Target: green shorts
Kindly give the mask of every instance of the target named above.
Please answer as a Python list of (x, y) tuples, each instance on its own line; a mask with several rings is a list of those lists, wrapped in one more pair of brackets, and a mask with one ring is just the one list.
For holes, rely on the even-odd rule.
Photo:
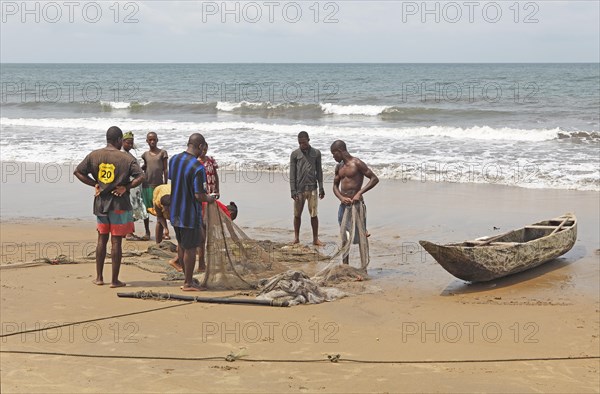
[(146, 207), (153, 207), (153, 193), (156, 186), (145, 186), (143, 187), (142, 188), (142, 199)]

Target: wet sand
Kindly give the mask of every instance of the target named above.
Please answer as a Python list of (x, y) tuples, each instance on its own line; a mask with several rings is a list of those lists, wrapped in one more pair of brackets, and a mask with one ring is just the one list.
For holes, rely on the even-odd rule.
[[(599, 392), (600, 359), (550, 360), (554, 358), (599, 356), (600, 274), (599, 195), (593, 192), (521, 189), (501, 186), (385, 181), (366, 195), (371, 249), (370, 281), (352, 284), (357, 294), (331, 303), (287, 308), (198, 304), (117, 298), (116, 292), (146, 290), (183, 294), (178, 283), (161, 281), (161, 275), (123, 265), (120, 278), (131, 285), (124, 290), (92, 285), (94, 264), (78, 264), (0, 270), (2, 334), (172, 306), (176, 307), (1, 338), (2, 351), (53, 352), (105, 356), (194, 358), (223, 357), (244, 347), (245, 361), (226, 362), (220, 359), (198, 361), (115, 358), (83, 358), (51, 355), (0, 353), (1, 392), (476, 392)], [(61, 178), (58, 182), (20, 182), (15, 176), (2, 187), (2, 266), (63, 253), (78, 259), (95, 248), (94, 219), (91, 215), (91, 188)], [(451, 276), (417, 245), (418, 239), (451, 242), (497, 233), (572, 211), (579, 219), (579, 239), (572, 250), (560, 258), (529, 271), (489, 283), (468, 284)], [(222, 173), (223, 202), (235, 201), (241, 209), (237, 222), (253, 239), (292, 240), (292, 206), (285, 180), (280, 174)], [(328, 243), (326, 250), (335, 250), (337, 238), (337, 204), (328, 185), (326, 198), (319, 206), (322, 240)], [(306, 244), (310, 241), (309, 219), (305, 212), (300, 240)], [(150, 242), (126, 243), (125, 250), (144, 250)], [(228, 296), (235, 292), (208, 292), (201, 295)], [(328, 355), (342, 357), (339, 363), (328, 362)], [(399, 361), (390, 364), (347, 361)], [(56, 204), (40, 205), (41, 197)], [(105, 279), (110, 276), (110, 264), (106, 264)], [(358, 264), (355, 248), (350, 260)]]

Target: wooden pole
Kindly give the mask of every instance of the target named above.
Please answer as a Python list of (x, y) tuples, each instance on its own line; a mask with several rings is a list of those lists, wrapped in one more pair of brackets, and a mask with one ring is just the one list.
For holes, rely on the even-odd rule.
[(211, 297), (188, 296), (165, 293), (143, 292), (135, 292), (133, 293), (117, 293), (118, 297), (126, 298), (150, 299), (155, 298), (163, 300), (173, 300), (192, 301), (202, 303), (228, 304), (251, 305), (269, 306), (282, 307), (288, 307), (289, 305), (288, 301), (268, 300), (246, 299)]
[(568, 215), (560, 224), (550, 235), (551, 235), (559, 231), (564, 225), (567, 221), (571, 219), (570, 215), (569, 217)]

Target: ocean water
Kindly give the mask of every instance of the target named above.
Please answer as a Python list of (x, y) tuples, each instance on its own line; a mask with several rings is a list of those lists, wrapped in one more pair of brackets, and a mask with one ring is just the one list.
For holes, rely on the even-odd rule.
[(380, 177), (435, 182), (497, 183), (521, 187), (589, 190), (600, 191), (600, 64), (588, 64), (2, 64), (0, 72), (2, 85), (0, 150), (2, 161), (49, 163), (77, 163), (90, 151), (105, 145), (105, 130), (113, 125), (135, 132), (138, 157), (146, 149), (145, 134), (150, 131), (158, 132), (160, 146), (172, 154), (184, 150), (189, 133), (200, 132), (205, 136), (222, 169), (285, 170), (292, 150), (297, 147), (296, 134), (302, 130), (309, 131), (312, 146), (322, 150), (325, 170), (330, 175), (335, 164), (329, 152), (330, 144), (337, 139), (346, 140), (350, 153), (364, 160)]

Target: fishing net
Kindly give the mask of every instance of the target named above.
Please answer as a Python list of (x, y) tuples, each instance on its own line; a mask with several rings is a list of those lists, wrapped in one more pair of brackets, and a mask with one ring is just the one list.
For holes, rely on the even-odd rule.
[[(366, 227), (366, 206), (362, 201), (351, 205), (342, 206), (343, 212), (340, 227), (340, 236), (342, 241), (342, 245), (340, 249), (335, 255), (331, 257), (332, 262), (322, 270), (317, 273), (313, 278), (316, 282), (322, 285), (339, 283), (347, 281), (361, 281), (367, 278), (367, 268), (370, 262), (368, 241)], [(341, 256), (342, 260), (350, 258), (350, 249), (353, 244), (358, 244), (361, 265), (358, 269), (346, 264), (341, 263), (337, 258)]]
[[(201, 281), (202, 286), (211, 289), (259, 289), (259, 299), (287, 301), (291, 304), (310, 303), (318, 303), (342, 297), (344, 293), (327, 285), (350, 281), (361, 281), (367, 279), (366, 270), (369, 262), (365, 215), (366, 211), (364, 204), (358, 203), (344, 208), (340, 232), (343, 243), (339, 251), (333, 256), (326, 256), (319, 253), (316, 248), (304, 247), (300, 245), (283, 245), (268, 241), (256, 241), (250, 238), (212, 203), (208, 205), (206, 211), (207, 226), (206, 253), (207, 269)], [(342, 263), (339, 258), (349, 257), (352, 240), (359, 245), (361, 265), (358, 269)], [(327, 265), (317, 273), (317, 267), (322, 266), (324, 261)]]
[[(229, 218), (214, 204), (207, 204), (206, 209), (206, 260), (207, 264), (206, 271), (200, 281), (202, 286), (208, 289), (222, 290), (227, 289), (257, 289), (260, 280), (286, 271), (289, 269), (277, 259), (273, 249), (268, 247), (270, 245), (251, 239)], [(267, 246), (266, 250), (263, 246)]]

